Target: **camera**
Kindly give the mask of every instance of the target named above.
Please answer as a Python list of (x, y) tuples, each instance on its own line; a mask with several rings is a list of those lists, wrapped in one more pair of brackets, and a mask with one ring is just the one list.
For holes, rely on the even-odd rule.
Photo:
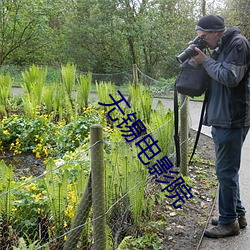
[(197, 36), (190, 44), (181, 54), (177, 56), (177, 59), (179, 63), (182, 63), (187, 60), (187, 59), (196, 55), (198, 55), (199, 54), (195, 51), (195, 47), (200, 48), (198, 49), (202, 50), (206, 48), (207, 48), (207, 44), (201, 37)]

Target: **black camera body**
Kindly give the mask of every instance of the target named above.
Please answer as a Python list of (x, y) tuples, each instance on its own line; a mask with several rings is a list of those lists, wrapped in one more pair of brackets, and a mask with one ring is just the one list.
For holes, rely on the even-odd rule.
[(197, 36), (190, 44), (181, 54), (177, 56), (177, 59), (179, 63), (182, 63), (188, 59), (189, 58), (197, 55), (199, 54), (195, 51), (195, 47), (199, 48), (201, 50), (206, 49), (208, 45), (201, 37)]

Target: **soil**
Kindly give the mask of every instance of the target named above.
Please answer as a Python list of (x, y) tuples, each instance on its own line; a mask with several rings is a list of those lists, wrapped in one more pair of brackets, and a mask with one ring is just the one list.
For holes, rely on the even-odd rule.
[(3, 155), (0, 156), (0, 160), (4, 160), (5, 164), (8, 165), (12, 165), (14, 174), (14, 177), (16, 181), (20, 179), (20, 177), (24, 177), (22, 176), (28, 177), (32, 175), (33, 176), (38, 176), (42, 174), (45, 170), (45, 166), (43, 162), (43, 159), (40, 159), (36, 158), (34, 154), (30, 153), (24, 153), (17, 155), (14, 156), (12, 152), (8, 152)]

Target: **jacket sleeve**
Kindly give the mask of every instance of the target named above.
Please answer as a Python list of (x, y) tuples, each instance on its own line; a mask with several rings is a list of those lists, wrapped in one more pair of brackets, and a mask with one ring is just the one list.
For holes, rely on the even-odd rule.
[(247, 43), (243, 38), (236, 39), (227, 50), (228, 51), (224, 56), (223, 62), (217, 61), (210, 57), (207, 57), (204, 62), (203, 65), (209, 76), (215, 80), (219, 83), (228, 87), (237, 87), (240, 82), (243, 78), (247, 71), (248, 70), (250, 57), (249, 52), (249, 47)]

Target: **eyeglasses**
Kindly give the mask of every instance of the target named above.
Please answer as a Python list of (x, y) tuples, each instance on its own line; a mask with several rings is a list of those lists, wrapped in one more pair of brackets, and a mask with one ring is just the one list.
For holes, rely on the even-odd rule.
[(215, 33), (213, 32), (207, 32), (199, 36), (200, 38), (205, 39), (206, 38), (208, 34)]

